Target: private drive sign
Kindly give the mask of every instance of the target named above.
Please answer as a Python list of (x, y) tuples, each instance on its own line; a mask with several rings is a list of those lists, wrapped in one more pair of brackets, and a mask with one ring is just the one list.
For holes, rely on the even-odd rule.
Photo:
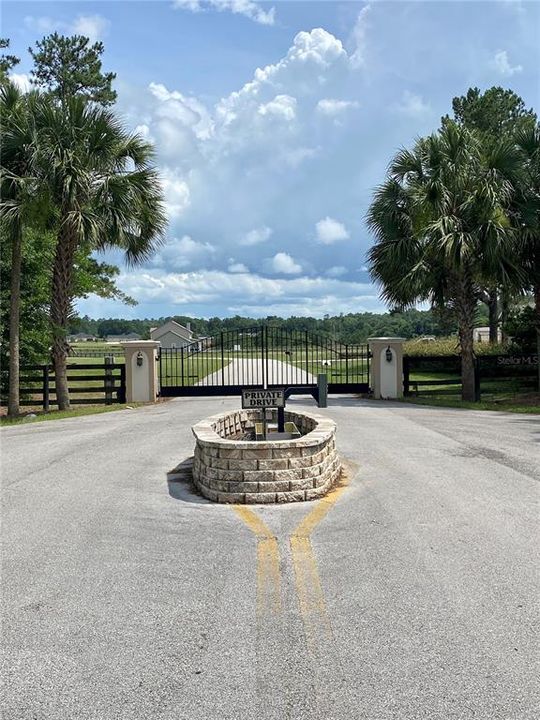
[(242, 409), (285, 408), (285, 389), (242, 389)]

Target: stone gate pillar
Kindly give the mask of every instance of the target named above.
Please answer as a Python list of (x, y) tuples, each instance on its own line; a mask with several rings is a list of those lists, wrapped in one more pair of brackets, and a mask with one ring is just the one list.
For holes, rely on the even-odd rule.
[(372, 355), (371, 362), (371, 388), (376, 399), (395, 399), (403, 397), (403, 348), (404, 338), (394, 337), (377, 337), (368, 339)]
[(159, 388), (158, 382), (157, 353), (160, 343), (152, 340), (142, 340), (140, 341), (128, 341), (120, 343), (125, 353), (126, 375), (126, 402), (156, 402)]

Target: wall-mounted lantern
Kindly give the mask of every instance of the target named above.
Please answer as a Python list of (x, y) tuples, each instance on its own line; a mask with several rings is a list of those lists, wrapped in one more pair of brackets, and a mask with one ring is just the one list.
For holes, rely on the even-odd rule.
[(136, 359), (137, 366), (141, 367), (143, 364), (143, 354), (140, 350), (137, 354)]
[(391, 363), (393, 358), (393, 354), (391, 349), (390, 346), (388, 346), (385, 352), (385, 354), (387, 362)]

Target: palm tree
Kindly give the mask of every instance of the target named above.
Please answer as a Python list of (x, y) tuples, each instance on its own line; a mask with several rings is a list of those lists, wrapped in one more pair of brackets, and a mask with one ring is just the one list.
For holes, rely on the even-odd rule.
[[(521, 231), (521, 241), (520, 252), (521, 263), (526, 273), (526, 289), (532, 290), (534, 301), (534, 312), (537, 341), (537, 352), (540, 359), (540, 124), (536, 123), (523, 128), (516, 134), (516, 141), (523, 155), (523, 172), (517, 187), (515, 207), (517, 217), (517, 221)], [(538, 369), (538, 389), (540, 392), (540, 363)]]
[(8, 415), (15, 416), (19, 415), (20, 405), (19, 388), (21, 279), (23, 226), (35, 212), (39, 195), (39, 184), (33, 172), (36, 142), (35, 116), (39, 98), (37, 93), (23, 94), (12, 84), (6, 81), (0, 89), (0, 119), (2, 132), (0, 220), (3, 234), (9, 239), (11, 251), (10, 299), (9, 344), (9, 372)]
[(81, 97), (70, 98), (61, 108), (51, 97), (42, 104), (39, 119), (39, 166), (56, 218), (57, 238), (53, 269), (50, 313), (52, 333), (52, 357), (54, 365), (57, 400), (60, 409), (69, 409), (69, 398), (66, 369), (66, 360), (69, 349), (66, 339), (68, 322), (72, 311), (74, 263), (77, 250), (82, 243), (96, 250), (118, 247), (124, 249), (126, 262), (132, 265), (147, 259), (162, 240), (166, 224), (160, 183), (153, 165), (153, 147), (136, 135), (127, 133), (111, 111), (88, 104)]
[(513, 261), (516, 239), (506, 212), (512, 193), (512, 184), (508, 179), (519, 165), (515, 146), (506, 141), (481, 143), (475, 134), (448, 120), (437, 133), (418, 141), (412, 150), (401, 150), (391, 163), (386, 182), (376, 190), (367, 218), (368, 225), (377, 239), (369, 254), (371, 275), (382, 285), (382, 297), (391, 304), (405, 306), (428, 300), (435, 305), (451, 307), (457, 319), (462, 368), (462, 399), (475, 400), (475, 362), (473, 344), (474, 319), (483, 281), (488, 277), (501, 284), (508, 282), (518, 271)]

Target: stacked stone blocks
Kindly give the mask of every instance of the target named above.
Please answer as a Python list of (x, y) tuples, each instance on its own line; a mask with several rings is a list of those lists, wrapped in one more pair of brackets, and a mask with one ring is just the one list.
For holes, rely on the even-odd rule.
[(251, 504), (292, 502), (315, 499), (324, 496), (337, 481), (341, 468), (336, 449), (335, 436), (336, 427), (333, 420), (320, 416), (285, 411), (285, 420), (294, 422), (304, 436), (291, 440), (270, 440), (253, 442), (233, 439), (249, 430), (260, 417), (257, 411), (243, 410), (207, 418), (192, 428), (196, 441), (193, 469), (194, 484), (202, 494), (210, 500), (225, 503), (244, 503)]

